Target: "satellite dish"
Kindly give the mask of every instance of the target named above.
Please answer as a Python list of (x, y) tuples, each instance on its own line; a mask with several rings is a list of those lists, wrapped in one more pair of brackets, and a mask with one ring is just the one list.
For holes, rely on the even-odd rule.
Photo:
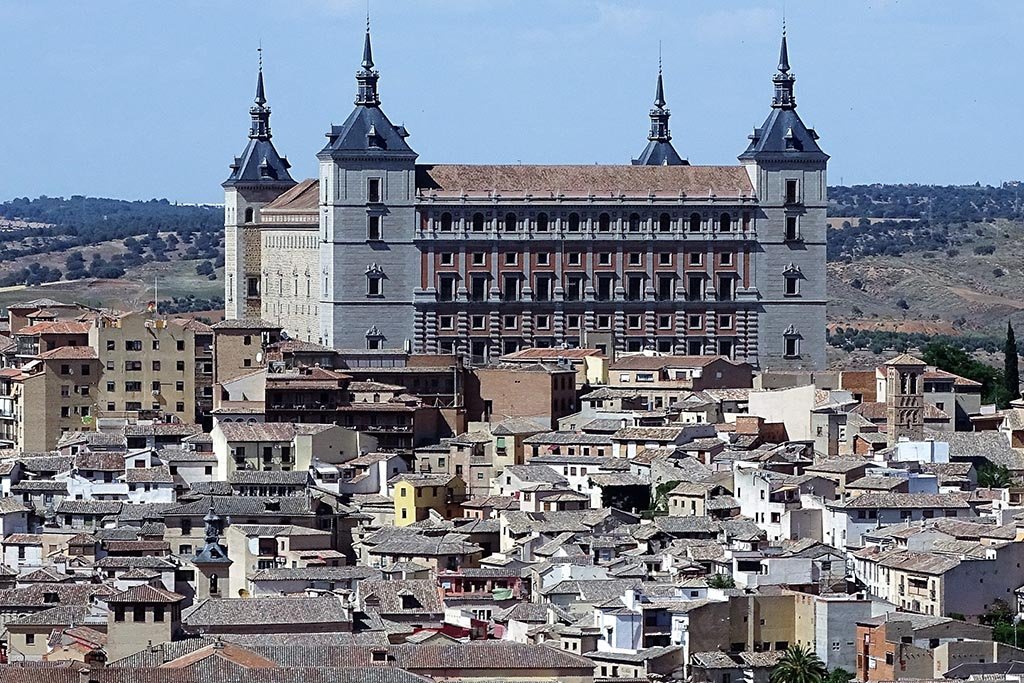
[(263, 353), (261, 352), (257, 352), (255, 358), (256, 362), (262, 362), (263, 358)]

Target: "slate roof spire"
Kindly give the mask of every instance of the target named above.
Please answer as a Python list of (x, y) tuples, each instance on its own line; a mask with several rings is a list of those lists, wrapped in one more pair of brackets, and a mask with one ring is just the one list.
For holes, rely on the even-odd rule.
[(367, 16), (367, 23), (363, 49), (362, 68), (368, 70), (373, 68), (374, 64), (372, 58), (372, 53), (370, 33), (369, 16)]
[(656, 108), (663, 108), (666, 103), (664, 92), (662, 66), (662, 60), (659, 53), (659, 63), (657, 83), (656, 91), (656, 95), (654, 103)]
[(264, 81), (262, 58), (262, 47), (258, 48), (259, 60), (258, 75), (256, 93), (254, 100), (254, 106), (250, 107), (251, 123), (249, 138), (268, 141), (272, 138), (269, 123), (271, 110), (267, 103)]
[(796, 109), (796, 104), (794, 92), (795, 77), (790, 73), (790, 69), (785, 22), (783, 28), (778, 67), (778, 71), (773, 78), (775, 89), (772, 105), (773, 108)]
[(750, 142), (746, 149), (739, 157), (740, 161), (782, 160), (819, 163), (827, 161), (829, 157), (821, 149), (817, 141), (819, 137), (815, 130), (805, 125), (796, 111), (796, 102), (794, 92), (795, 77), (791, 72), (786, 28), (784, 21), (777, 71), (773, 77), (774, 91), (770, 113), (762, 125), (754, 130), (749, 137)]
[(224, 546), (220, 544), (220, 538), (223, 532), (223, 523), (221, 517), (215, 513), (214, 506), (211, 498), (209, 511), (203, 519), (205, 526), (205, 545), (195, 555), (191, 561), (195, 564), (230, 564), (231, 560), (227, 557), (227, 552)]
[(231, 174), (222, 186), (228, 187), (244, 183), (295, 185), (289, 173), (290, 165), (286, 157), (281, 156), (273, 146), (270, 124), (271, 109), (267, 103), (267, 99), (263, 72), (262, 45), (258, 49), (258, 75), (255, 96), (250, 111), (251, 122), (248, 135), (249, 141), (241, 156), (235, 158), (230, 166)]
[(378, 106), (380, 102), (377, 86), (379, 78), (379, 72), (375, 70), (372, 55), (369, 16), (367, 16), (367, 22), (361, 67), (356, 76), (358, 87), (355, 104), (363, 106)]
[(664, 90), (662, 62), (659, 43), (659, 64), (654, 105), (649, 114), (651, 123), (648, 138), (649, 142), (647, 147), (638, 159), (633, 160), (633, 165), (684, 165), (688, 163), (678, 155), (671, 143), (671, 135), (669, 127), (670, 110), (666, 108), (666, 102)]
[(260, 105), (266, 104), (266, 101), (264, 84), (262, 66), (263, 68), (262, 57), (262, 49), (261, 45), (258, 49), (258, 81), (255, 102)]
[(781, 43), (780, 56), (778, 70), (783, 73), (788, 73), (790, 69), (786, 33), (785, 22), (783, 22), (782, 42)]
[(379, 72), (374, 69), (369, 20), (368, 16), (360, 68), (356, 73), (358, 87), (354, 109), (342, 125), (332, 125), (327, 134), (328, 142), (318, 154), (320, 160), (358, 157), (362, 158), (369, 157), (414, 160), (417, 156), (405, 140), (410, 135), (404, 126), (392, 124), (381, 108), (377, 87)]

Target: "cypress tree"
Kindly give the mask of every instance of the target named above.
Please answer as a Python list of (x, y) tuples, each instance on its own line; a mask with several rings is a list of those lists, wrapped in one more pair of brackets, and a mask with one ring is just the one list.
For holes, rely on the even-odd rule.
[(1014, 400), (1020, 397), (1018, 355), (1014, 332), (1012, 327), (1012, 323), (1008, 321), (1006, 340), (1004, 350), (1004, 380), (1008, 401)]

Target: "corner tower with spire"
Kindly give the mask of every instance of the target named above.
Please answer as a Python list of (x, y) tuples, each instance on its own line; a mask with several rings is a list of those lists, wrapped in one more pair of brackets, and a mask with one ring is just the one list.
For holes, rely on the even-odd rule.
[(777, 70), (772, 79), (774, 91), (768, 118), (750, 134), (748, 147), (738, 158), (746, 169), (758, 198), (759, 206), (756, 218), (756, 233), (764, 255), (754, 275), (757, 295), (763, 307), (770, 307), (772, 316), (760, 316), (764, 323), (757, 328), (758, 352), (762, 357), (779, 359), (776, 367), (788, 369), (812, 369), (826, 366), (825, 351), (826, 304), (827, 300), (825, 267), (827, 190), (826, 168), (829, 157), (818, 145), (818, 134), (802, 121), (796, 110), (795, 77), (791, 70), (786, 31), (784, 25)]
[(320, 168), (320, 256), (321, 284), (319, 314), (321, 343), (338, 348), (362, 349), (403, 348), (409, 341), (414, 319), (413, 290), (419, 286), (419, 252), (414, 242), (416, 224), (416, 153), (406, 142), (408, 134), (404, 126), (393, 124), (380, 108), (379, 73), (375, 68), (369, 22), (367, 18), (361, 62), (356, 74), (355, 106), (343, 124), (330, 126), (325, 147), (317, 154)]
[(659, 54), (659, 62), (655, 100), (653, 108), (649, 112), (651, 123), (647, 146), (638, 158), (632, 161), (633, 165), (689, 165), (687, 161), (680, 156), (671, 143), (672, 138), (669, 127), (670, 110), (666, 106), (661, 59)]
[(290, 165), (286, 157), (280, 155), (273, 144), (270, 123), (271, 110), (267, 102), (262, 63), (262, 48), (260, 48), (259, 68), (254, 102), (250, 109), (250, 126), (247, 144), (241, 155), (232, 161), (229, 178), (222, 184), (225, 192), (225, 314), (229, 318), (259, 317), (261, 313), (260, 214), (262, 207), (296, 184), (289, 172)]

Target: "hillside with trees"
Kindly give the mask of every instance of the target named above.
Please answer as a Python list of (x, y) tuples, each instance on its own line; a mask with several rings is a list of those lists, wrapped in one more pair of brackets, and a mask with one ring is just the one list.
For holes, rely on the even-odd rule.
[(877, 352), (919, 347), (923, 340), (938, 335), (970, 352), (991, 353), (999, 350), (1008, 321), (1024, 323), (1024, 265), (1019, 246), (1024, 237), (1024, 187), (1017, 183), (1006, 183), (999, 187), (985, 186), (874, 185), (830, 188), (828, 251), (830, 341), (836, 349), (848, 352), (858, 348)]
[[(124, 276), (129, 269), (152, 261), (161, 262), (179, 259), (209, 262), (219, 267), (223, 262), (223, 219), (220, 207), (171, 204), (166, 200), (128, 201), (74, 196), (68, 199), (44, 197), (35, 199), (19, 198), (0, 204), (0, 287), (22, 284), (32, 285), (59, 280), (77, 280), (87, 278), (116, 279)], [(214, 271), (208, 266), (203, 266), (201, 275), (210, 276)]]
[[(1009, 318), (1024, 326), (1024, 264), (1019, 247), (1024, 238), (1024, 209), (1019, 182), (1000, 186), (864, 185), (831, 187), (829, 212), (832, 225), (828, 232), (829, 313), (831, 336), (837, 349), (890, 349), (907, 344), (913, 335), (941, 335), (964, 339), (966, 347), (988, 348), (997, 345)], [(168, 293), (179, 298), (192, 294), (201, 305), (217, 304), (218, 277), (223, 265), (223, 223), (221, 207), (172, 204), (166, 200), (130, 201), (86, 197), (18, 199), (0, 203), (0, 287), (89, 280), (146, 279), (154, 264), (174, 264), (174, 275), (183, 283), (190, 279), (203, 290)], [(174, 307), (188, 307), (189, 303), (176, 300)]]

